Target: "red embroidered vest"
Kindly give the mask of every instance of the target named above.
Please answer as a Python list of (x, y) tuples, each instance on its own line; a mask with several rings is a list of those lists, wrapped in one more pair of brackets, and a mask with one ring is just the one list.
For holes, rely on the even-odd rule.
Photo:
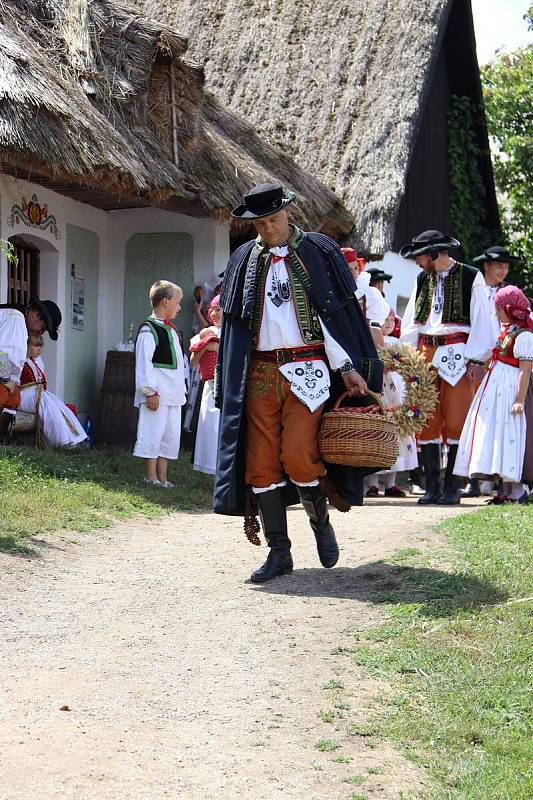
[(514, 344), (518, 335), (527, 329), (514, 325), (504, 327), (498, 338), (496, 346), (492, 352), (492, 362), (499, 361), (519, 368), (519, 361), (514, 355)]

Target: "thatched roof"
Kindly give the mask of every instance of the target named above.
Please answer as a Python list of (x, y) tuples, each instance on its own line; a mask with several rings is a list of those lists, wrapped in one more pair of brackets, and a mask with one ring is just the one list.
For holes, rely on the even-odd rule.
[(86, 201), (105, 208), (133, 205), (157, 205), (225, 218), (252, 184), (267, 180), (284, 183), (302, 196), (295, 215), (301, 224), (339, 235), (350, 229), (354, 222), (338, 198), (276, 147), (259, 141), (252, 127), (230, 112), (225, 112), (212, 96), (204, 94), (204, 69), (186, 58), (187, 40), (169, 26), (139, 14), (138, 6), (115, 0), (0, 0), (0, 158), (2, 171), (25, 177), (80, 199), (79, 186), (84, 188)]
[(435, 57), (453, 0), (355, 0), (333, 3), (328, 0), (286, 0), (282, 3), (266, 3), (262, 0), (226, 0), (223, 4), (216, 0), (147, 0), (145, 5), (153, 15), (176, 23), (190, 38), (190, 53), (204, 64), (207, 85), (223, 103), (269, 133), (275, 141), (308, 170), (335, 189), (355, 216), (356, 228), (373, 252), (380, 253), (392, 245), (395, 220), (404, 189), (421, 109)]

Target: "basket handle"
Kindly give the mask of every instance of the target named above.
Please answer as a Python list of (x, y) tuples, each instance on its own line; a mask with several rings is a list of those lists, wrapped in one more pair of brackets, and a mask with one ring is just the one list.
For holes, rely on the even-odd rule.
[[(382, 414), (385, 415), (385, 409), (381, 396), (374, 392), (367, 388), (366, 396), (372, 397), (380, 408)], [(333, 410), (338, 410), (341, 402), (350, 396), (348, 390), (340, 395), (333, 406)]]

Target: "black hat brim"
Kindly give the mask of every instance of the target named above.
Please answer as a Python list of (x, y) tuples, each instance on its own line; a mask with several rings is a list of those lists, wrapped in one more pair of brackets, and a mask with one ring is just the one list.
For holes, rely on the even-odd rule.
[(509, 254), (498, 254), (497, 257), (490, 257), (487, 253), (483, 253), (483, 254), (474, 258), (472, 262), (478, 264), (499, 262), (506, 263), (518, 263), (520, 260), (520, 258)]
[(33, 296), (30, 301), (30, 305), (36, 308), (38, 311), (45, 324), (46, 330), (53, 341), (58, 340), (58, 331), (54, 321), (46, 305), (37, 298)]
[(296, 194), (290, 191), (285, 198), (284, 196), (279, 206), (274, 208), (271, 206), (260, 213), (250, 211), (243, 202), (232, 211), (232, 216), (239, 219), (251, 221), (275, 214), (286, 208), (291, 203), (296, 199)]
[(425, 244), (421, 247), (417, 246), (417, 243), (412, 242), (402, 247), (400, 251), (400, 255), (405, 258), (415, 258), (418, 256), (431, 253), (434, 249), (446, 250), (449, 248), (455, 248), (460, 246), (460, 242), (456, 239), (450, 236), (446, 236), (437, 241)]

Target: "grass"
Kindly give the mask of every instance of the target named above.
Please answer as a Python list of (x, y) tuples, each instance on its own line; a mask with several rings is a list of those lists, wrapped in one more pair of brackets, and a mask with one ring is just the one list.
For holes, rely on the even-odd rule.
[(425, 557), (416, 550), (402, 551), (396, 561), (403, 584), (392, 593), (379, 598), (386, 618), (377, 628), (351, 631), (356, 644), (352, 658), (355, 663), (388, 682), (391, 690), (377, 700), (371, 731), (401, 747), (412, 760), (427, 769), (434, 785), (427, 797), (433, 800), (522, 800), (533, 795), (531, 716), (532, 649), (531, 624), (533, 506), (492, 507), (448, 520), (439, 529), (446, 534), (448, 545), (441, 551)]
[(340, 748), (340, 745), (328, 739), (321, 739), (316, 742), (314, 746), (318, 750), (322, 752), (330, 752)]
[(189, 456), (185, 453), (169, 467), (169, 479), (176, 484), (176, 489), (166, 490), (142, 484), (142, 462), (121, 449), (57, 451), (2, 447), (0, 451), (0, 550), (24, 551), (31, 547), (32, 538), (63, 529), (81, 532), (110, 526), (117, 519), (124, 519), (140, 513), (153, 518), (177, 510), (207, 509), (211, 507), (212, 478), (192, 471)]

